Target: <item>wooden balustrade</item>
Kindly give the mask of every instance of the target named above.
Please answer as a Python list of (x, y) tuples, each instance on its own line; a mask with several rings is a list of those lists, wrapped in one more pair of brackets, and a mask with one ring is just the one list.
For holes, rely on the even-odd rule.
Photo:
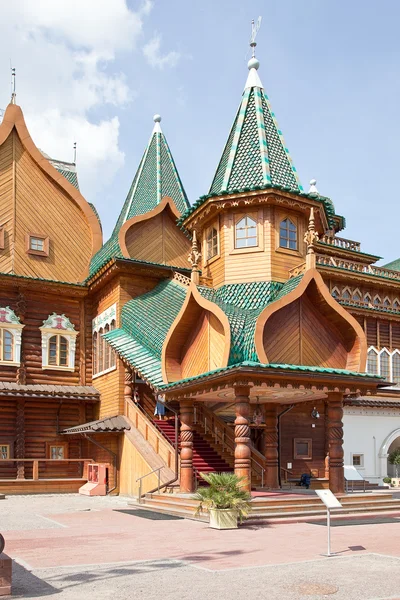
[(361, 252), (361, 247), (360, 243), (355, 241), (327, 234), (320, 238), (320, 242), (340, 248), (352, 251)]
[[(199, 403), (195, 405), (194, 414), (194, 424), (200, 425), (205, 434), (209, 434), (213, 437), (215, 445), (223, 452), (226, 450), (234, 457), (235, 445), (235, 431), (230, 427), (214, 413), (202, 404)], [(258, 479), (263, 485), (266, 465), (266, 458), (252, 446), (251, 451), (251, 463), (252, 475)]]
[(135, 428), (141, 433), (143, 437), (151, 446), (169, 468), (174, 469), (175, 455), (174, 447), (170, 443), (150, 420), (147, 415), (143, 413), (133, 401), (125, 399), (126, 410), (125, 414)]
[(289, 278), (292, 278), (304, 273), (306, 270), (306, 264), (305, 262), (289, 270)]
[[(37, 481), (40, 480), (40, 472), (39, 468), (40, 464), (45, 463), (46, 466), (50, 464), (59, 466), (62, 463), (81, 463), (81, 472), (79, 478), (87, 479), (88, 464), (95, 462), (94, 460), (89, 458), (79, 459), (48, 459), (40, 458), (36, 459), (28, 458), (12, 458), (8, 459), (0, 459), (0, 468), (2, 464), (12, 464), (16, 463), (18, 465), (25, 464), (23, 465), (32, 464), (32, 478), (22, 477), (18, 477), (14, 479), (21, 479)], [(67, 475), (61, 478), (66, 480), (70, 479), (76, 479), (76, 476)], [(41, 479), (62, 479), (59, 477), (49, 477), (49, 473), (46, 473), (46, 477)], [(0, 472), (0, 480), (10, 480), (9, 476), (3, 477)]]
[(400, 272), (385, 268), (371, 265), (367, 265), (364, 263), (357, 261), (317, 254), (316, 259), (317, 265), (340, 268), (345, 270), (358, 272), (363, 274), (376, 276), (390, 278), (388, 279), (400, 280)]

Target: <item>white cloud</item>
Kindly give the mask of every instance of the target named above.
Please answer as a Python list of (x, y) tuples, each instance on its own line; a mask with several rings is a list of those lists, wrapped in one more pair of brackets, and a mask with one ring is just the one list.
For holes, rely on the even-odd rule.
[(161, 36), (157, 34), (145, 45), (143, 49), (143, 53), (149, 63), (153, 68), (157, 68), (162, 69), (165, 67), (172, 67), (176, 66), (181, 57), (180, 53), (175, 51), (171, 51), (164, 55), (162, 55), (160, 51), (161, 43)]
[[(132, 51), (141, 39), (144, 19), (152, 10), (152, 0), (145, 0), (135, 12), (129, 8), (126, 0), (41, 0), (37, 3), (30, 0), (14, 0), (3, 5), (1, 17), (4, 24), (0, 41), (0, 72), (3, 82), (9, 73), (10, 59), (17, 70), (17, 101), (22, 107), (28, 127), (36, 144), (52, 157), (64, 160), (71, 160), (73, 142), (78, 141), (78, 173), (83, 193), (92, 202), (102, 185), (106, 184), (123, 164), (124, 156), (119, 147), (119, 118), (104, 111), (105, 106), (123, 107), (134, 97), (124, 74), (116, 71), (114, 61), (119, 55)], [(0, 107), (4, 109), (10, 98), (6, 85), (0, 88)]]

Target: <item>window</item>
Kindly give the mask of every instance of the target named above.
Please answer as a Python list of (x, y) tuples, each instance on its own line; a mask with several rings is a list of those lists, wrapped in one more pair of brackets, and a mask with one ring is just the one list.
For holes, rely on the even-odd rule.
[(294, 438), (294, 459), (304, 459), (308, 460), (312, 459), (312, 440), (303, 438)]
[(31, 233), (26, 235), (26, 250), (28, 254), (40, 256), (49, 256), (49, 237), (41, 234), (35, 234)]
[(393, 303), (393, 308), (396, 312), (397, 311), (400, 309), (400, 304), (398, 300), (396, 298)]
[(374, 306), (379, 306), (381, 303), (381, 298), (379, 296), (375, 296), (374, 299)]
[(50, 459), (57, 460), (61, 460), (65, 458), (65, 450), (64, 445), (50, 445)]
[(236, 224), (235, 229), (235, 248), (240, 248), (253, 247), (257, 246), (257, 225), (256, 221), (252, 218), (250, 216), (246, 215), (239, 220)]
[(362, 454), (352, 454), (352, 465), (356, 467), (363, 467), (364, 461), (364, 455)]
[(345, 300), (350, 300), (351, 296), (349, 288), (345, 288), (342, 293), (342, 298)]
[(43, 326), (40, 328), (42, 337), (42, 369), (59, 369), (73, 371), (75, 367), (76, 338), (78, 333), (74, 328), (74, 326), (66, 316), (54, 313), (43, 322)]
[(116, 367), (116, 355), (114, 350), (104, 337), (116, 328), (116, 303), (92, 320), (93, 361), (93, 375), (99, 375), (110, 371)]
[(6, 444), (0, 444), (0, 458), (1, 460), (5, 460), (10, 458), (10, 445)]
[(279, 243), (280, 247), (287, 248), (293, 250), (297, 250), (297, 228), (295, 224), (288, 218), (287, 218), (280, 222), (280, 239)]
[(7, 362), (13, 362), (13, 349), (14, 341), (12, 333), (6, 329), (0, 329), (0, 360)]
[(58, 335), (54, 335), (49, 339), (48, 358), (48, 365), (63, 366), (68, 366), (68, 340), (64, 336)]
[(212, 226), (206, 230), (206, 250), (207, 260), (209, 260), (218, 254), (218, 231), (216, 227)]
[(24, 326), (20, 322), (19, 318), (15, 314), (8, 306), (4, 308), (0, 308), (0, 364), (16, 365), (20, 365), (21, 343), (22, 330)]
[(386, 307), (386, 309), (390, 308), (390, 303), (391, 305), (389, 298), (386, 297), (384, 300), (383, 305), (385, 309)]
[(334, 287), (331, 293), (332, 297), (336, 299), (338, 299), (340, 297), (340, 293), (337, 287)]
[(385, 349), (381, 351), (380, 356), (380, 373), (381, 377), (383, 377), (387, 380), (391, 379), (390, 378), (390, 355)]
[(355, 290), (353, 294), (353, 301), (360, 303), (362, 299), (361, 293), (357, 290)]
[(378, 374), (378, 354), (376, 350), (372, 348), (368, 350), (367, 361), (367, 372), (370, 374)]
[(400, 353), (397, 351), (395, 351), (392, 356), (392, 376), (391, 378), (397, 385), (400, 384)]

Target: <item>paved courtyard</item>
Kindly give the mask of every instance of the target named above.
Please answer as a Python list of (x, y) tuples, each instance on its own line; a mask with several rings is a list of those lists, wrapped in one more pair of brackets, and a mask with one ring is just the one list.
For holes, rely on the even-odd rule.
[(217, 531), (209, 529), (206, 524), (182, 519), (159, 517), (128, 506), (125, 498), (88, 498), (76, 495), (56, 495), (52, 496), (11, 496), (0, 502), (0, 530), (6, 538), (6, 552), (15, 559), (13, 593), (18, 598), (46, 598), (57, 595), (61, 600), (118, 598), (122, 599), (156, 600), (165, 599), (200, 600), (217, 596), (219, 600), (240, 598), (293, 599), (309, 598), (316, 600), (330, 597), (340, 600), (392, 600), (400, 598), (400, 515), (370, 519), (364, 525), (355, 520), (341, 521), (339, 526), (332, 527), (332, 548), (337, 556), (329, 558), (320, 555), (326, 551), (326, 527), (320, 523), (306, 522), (290, 524), (249, 524), (236, 531)]

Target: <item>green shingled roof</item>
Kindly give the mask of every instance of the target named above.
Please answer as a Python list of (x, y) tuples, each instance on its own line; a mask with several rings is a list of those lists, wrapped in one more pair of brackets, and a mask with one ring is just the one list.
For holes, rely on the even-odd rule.
[(135, 298), (125, 304), (121, 313), (121, 327), (108, 333), (103, 336), (118, 353), (124, 359), (139, 372), (140, 376), (156, 388), (162, 384), (161, 361), (162, 346), (169, 330), (180, 310), (186, 297), (187, 289), (171, 280), (167, 280), (160, 283), (151, 291)]
[(383, 268), (392, 269), (390, 270), (400, 271), (400, 258), (383, 265)]
[(181, 214), (190, 207), (189, 203), (166, 139), (157, 121), (128, 193), (115, 227), (110, 238), (96, 254), (92, 259), (89, 274), (93, 274), (113, 257), (123, 257), (118, 240), (118, 234), (123, 224), (130, 218), (144, 214), (154, 209), (165, 196), (170, 196)]
[(303, 189), (300, 183), (289, 153), (269, 102), (254, 66), (250, 71), (241, 102), (219, 164), (210, 189), (210, 194), (218, 194), (252, 186), (262, 186), (268, 184), (286, 186), (290, 189), (298, 192)]
[(242, 362), (217, 369), (198, 375), (167, 384), (161, 385), (161, 390), (167, 391), (176, 387), (180, 387), (182, 384), (189, 383), (215, 376), (236, 368), (254, 368), (262, 370), (275, 370), (292, 371), (308, 373), (314, 373), (330, 375), (335, 375), (349, 377), (360, 377), (372, 380), (383, 380), (382, 376), (365, 373), (355, 372), (343, 369), (337, 369), (314, 366), (309, 366), (286, 364), (278, 364), (272, 363), (266, 364), (255, 361), (242, 361)]
[[(123, 307), (121, 315), (121, 327), (104, 335), (104, 337), (123, 359), (133, 366), (147, 382), (156, 388), (162, 385), (161, 356), (163, 344), (169, 331), (185, 300), (188, 290), (173, 281), (169, 280), (159, 284), (151, 291), (130, 301)], [(263, 308), (292, 290), (302, 280), (300, 276), (290, 280), (284, 284), (277, 282), (257, 282), (238, 284), (227, 284), (216, 290), (200, 286), (197, 288), (203, 297), (219, 306), (227, 315), (231, 332), (231, 346), (229, 366), (247, 360), (257, 361), (258, 357), (254, 346), (254, 334), (256, 321)]]

